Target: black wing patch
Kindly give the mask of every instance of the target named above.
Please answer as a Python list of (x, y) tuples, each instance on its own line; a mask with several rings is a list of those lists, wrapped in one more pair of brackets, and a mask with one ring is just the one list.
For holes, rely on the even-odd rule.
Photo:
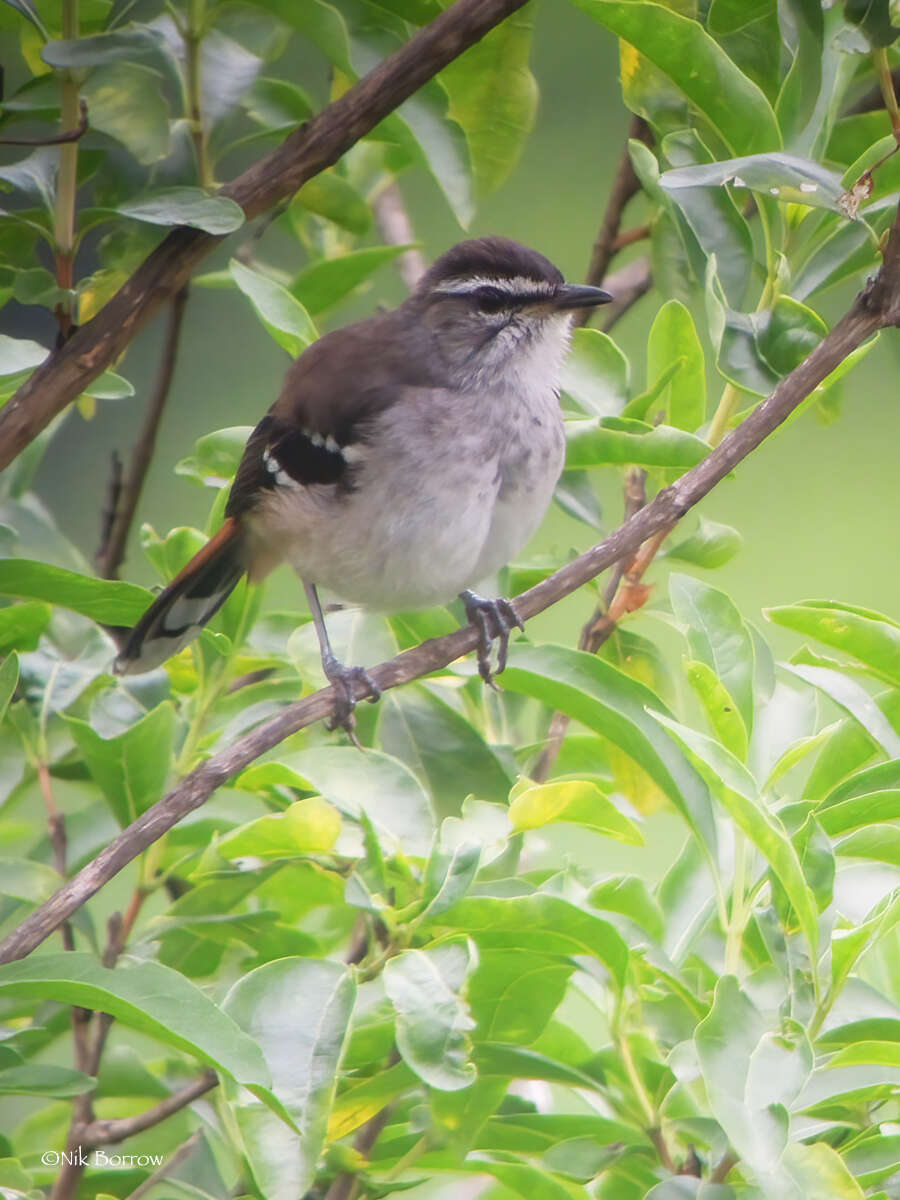
[(353, 466), (358, 461), (362, 447), (358, 440), (345, 439), (341, 432), (327, 435), (292, 425), (268, 414), (258, 425), (249, 439), (233, 485), (226, 510), (227, 516), (239, 516), (254, 506), (262, 492), (278, 489), (319, 484), (340, 484), (348, 490), (353, 488)]

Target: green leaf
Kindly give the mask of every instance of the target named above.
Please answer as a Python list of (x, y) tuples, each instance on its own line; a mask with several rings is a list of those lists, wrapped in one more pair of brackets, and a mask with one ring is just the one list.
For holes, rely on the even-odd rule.
[(291, 294), (314, 316), (340, 302), (370, 277), (386, 263), (392, 261), (407, 250), (408, 246), (374, 246), (342, 254), (336, 258), (318, 260), (305, 269), (291, 285)]
[(135, 394), (135, 388), (129, 381), (110, 371), (102, 373), (94, 382), (88, 385), (83, 394), (97, 399), (116, 400), (132, 398)]
[(700, 661), (684, 661), (685, 673), (689, 683), (700, 701), (715, 736), (727, 750), (742, 762), (746, 762), (748, 747), (748, 733), (734, 700), (710, 666)]
[(233, 232), (244, 223), (244, 215), (239, 205), (224, 196), (210, 196), (202, 188), (184, 187), (173, 187), (143, 194), (139, 199), (119, 204), (114, 210), (120, 214), (150, 224), (164, 226), (188, 226), (202, 230), (212, 235), (220, 236)]
[(217, 430), (198, 439), (194, 444), (194, 453), (176, 463), (175, 473), (189, 477), (206, 486), (222, 487), (229, 483), (236, 472), (252, 430), (252, 426), (239, 426)]
[(426, 865), (423, 899), (427, 902), (421, 920), (431, 920), (448, 909), (467, 893), (477, 873), (481, 856), (481, 847), (475, 843), (463, 842), (448, 852), (436, 846)]
[(687, 575), (672, 574), (669, 583), (670, 598), (675, 616), (688, 627), (687, 637), (692, 657), (710, 668), (733, 699), (748, 736), (753, 729), (754, 707), (754, 672), (755, 656), (752, 637), (733, 602), (727, 594)]
[(43, 346), (31, 340), (11, 337), (5, 334), (0, 334), (0, 377), (14, 375), (24, 371), (29, 371), (43, 363), (49, 353)]
[(332, 1107), (328, 1123), (328, 1140), (333, 1142), (345, 1137), (378, 1113), (393, 1100), (418, 1082), (418, 1076), (401, 1060), (373, 1076), (351, 1086), (336, 1099)]
[(54, 40), (47, 43), (41, 51), (41, 58), (50, 66), (58, 70), (68, 69), (72, 70), (93, 67), (125, 59), (131, 64), (133, 59), (142, 55), (159, 53), (165, 44), (159, 33), (145, 26), (136, 26), (127, 29), (103, 33), (71, 40)]
[(704, 354), (690, 312), (677, 300), (669, 300), (658, 312), (650, 331), (647, 349), (647, 369), (648, 387), (658, 380), (674, 361), (683, 360), (659, 397), (664, 408), (666, 424), (692, 433), (704, 422), (706, 410), (706, 383)]
[(893, 729), (873, 699), (858, 683), (838, 671), (827, 668), (794, 664), (782, 664), (782, 668), (828, 695), (836, 704), (854, 718), (884, 751), (890, 757), (900, 757), (900, 737)]
[(892, 44), (900, 35), (900, 27), (893, 26), (891, 8), (887, 0), (844, 0), (843, 9), (846, 20), (851, 23), (857, 25), (874, 48), (883, 48)]
[(778, 817), (769, 810), (759, 796), (756, 782), (737, 759), (712, 739), (658, 713), (654, 717), (673, 737), (684, 750), (738, 826), (754, 844), (769, 864), (785, 891), (811, 948), (815, 951), (818, 941), (817, 909), (810, 890), (806, 883), (796, 849)]
[(894, 819), (900, 812), (900, 760), (891, 760), (856, 772), (830, 792), (816, 809), (816, 815), (825, 830), (833, 836), (848, 832), (853, 829)]
[(18, 684), (19, 676), (19, 662), (18, 657), (14, 652), (6, 656), (0, 667), (0, 721), (1, 723)]
[[(835, 845), (834, 851), (836, 855), (888, 863), (893, 866), (900, 867), (900, 830), (894, 825), (878, 823), (869, 824), (870, 816), (869, 812), (860, 812), (854, 819), (857, 823), (861, 817), (869, 827), (860, 829), (846, 837)], [(881, 802), (890, 799), (893, 813), (900, 813), (900, 789), (890, 797), (884, 795), (873, 797)]]
[(91, 1076), (76, 1070), (45, 1063), (29, 1063), (25, 1065), (12, 1067), (0, 1071), (0, 1095), (33, 1095), (46, 1097), (65, 1098), (81, 1095), (96, 1088), (97, 1081)]
[(780, 295), (769, 313), (760, 314), (756, 321), (756, 338), (759, 354), (778, 376), (785, 376), (795, 369), (818, 345), (828, 332), (827, 325), (814, 311), (790, 296)]
[(840, 175), (810, 160), (779, 152), (733, 158), (679, 167), (663, 172), (659, 184), (673, 194), (684, 188), (720, 188), (727, 185), (762, 192), (786, 203), (797, 203), (813, 207), (824, 207), (841, 213), (840, 201), (845, 192)]
[[(353, 747), (320, 747), (285, 756), (283, 762), (297, 784), (322, 794), (340, 810), (355, 819), (364, 811), (371, 820), (381, 836), (399, 844), (406, 853), (428, 857), (433, 837), (434, 821), (427, 795), (419, 782), (403, 763), (373, 749), (363, 754)], [(240, 786), (252, 787), (252, 768), (240, 777)]]
[[(747, 222), (727, 190), (683, 187), (669, 192), (706, 257), (715, 256), (716, 269), (725, 294), (735, 307), (740, 307), (754, 270), (754, 254), (753, 239)], [(676, 168), (690, 170), (692, 164), (708, 164), (713, 156), (693, 129), (671, 132), (662, 140), (661, 149), (666, 160)], [(665, 174), (659, 180), (664, 187)]]
[[(482, 1156), (475, 1156), (465, 1162), (465, 1170), (479, 1174), (488, 1174), (502, 1184), (503, 1188), (527, 1200), (573, 1200), (573, 1185), (555, 1178), (546, 1169), (521, 1162), (505, 1161), (494, 1161)], [(581, 1189), (581, 1198), (587, 1194)]]
[[(171, 135), (170, 116), (160, 73), (138, 62), (130, 61), (113, 63), (94, 71), (84, 83), (82, 90), (89, 111), (91, 128), (106, 134), (124, 146), (141, 164), (150, 165), (166, 157), (169, 152)], [(204, 210), (199, 227), (207, 228), (211, 219), (215, 225), (231, 219), (234, 229), (242, 223), (242, 213), (228, 201), (228, 207)], [(160, 220), (138, 215), (138, 219), (155, 224), (197, 224), (195, 220)], [(228, 232), (214, 227), (209, 232)]]
[(21, 858), (5, 858), (0, 858), (0, 894), (36, 904), (44, 903), (60, 886), (60, 877), (57, 871), (43, 863)]
[(642, 846), (643, 838), (637, 826), (623, 814), (597, 784), (589, 781), (564, 781), (534, 786), (518, 792), (509, 807), (509, 819), (516, 832), (538, 828), (558, 821), (575, 823), (629, 844)]
[(71, 717), (67, 718), (68, 727), (91, 775), (101, 790), (120, 826), (124, 828), (161, 798), (170, 770), (174, 728), (174, 707), (167, 700), (149, 712), (122, 733), (110, 738), (102, 738), (87, 722)]
[(736, 1194), (728, 1185), (711, 1183), (705, 1180), (688, 1176), (677, 1176), (658, 1184), (645, 1194), (645, 1200), (735, 1200)]
[(152, 600), (152, 595), (147, 590), (128, 583), (97, 579), (45, 563), (22, 559), (0, 559), (0, 595), (42, 600), (80, 613), (102, 624), (119, 625), (134, 625)]
[(299, 125), (311, 115), (314, 110), (313, 104), (308, 95), (295, 84), (287, 80), (272, 78), (258, 78), (242, 99), (242, 104), (250, 118), (268, 129), (283, 129)]
[(592, 888), (587, 898), (591, 906), (600, 910), (620, 913), (636, 923), (658, 940), (662, 940), (664, 932), (664, 920), (660, 907), (647, 889), (646, 883), (636, 876), (620, 876), (605, 880)]
[(762, 0), (749, 8), (740, 0), (712, 0), (707, 17), (707, 28), (745, 74), (758, 84), (770, 100), (774, 101), (779, 85), (781, 46), (777, 0)]
[(25, 17), (37, 30), (43, 39), (47, 40), (50, 36), (40, 17), (38, 12), (31, 0), (5, 0), (3, 1), (16, 10)]
[(229, 262), (229, 269), (237, 286), (249, 299), (261, 322), (276, 342), (295, 358), (312, 342), (316, 340), (318, 333), (306, 310), (283, 286), (267, 276), (244, 265), (235, 258)]
[(517, 1079), (537, 1079), (595, 1091), (599, 1090), (599, 1080), (569, 1064), (557, 1061), (542, 1053), (525, 1047), (503, 1043), (480, 1042), (475, 1046), (474, 1057), (480, 1076), (499, 1076)]
[(643, 768), (680, 811), (709, 853), (714, 853), (716, 834), (709, 794), (700, 777), (659, 728), (651, 712), (666, 710), (653, 692), (593, 655), (550, 645), (538, 647), (513, 647), (503, 679), (504, 689), (532, 695), (553, 709), (559, 709), (607, 738)]
[(610, 417), (594, 420), (566, 421), (567, 454), (565, 463), (568, 469), (623, 464), (671, 468), (684, 471), (698, 464), (709, 453), (710, 447), (698, 437), (683, 430), (664, 425), (654, 426), (628, 418)]
[(404, 762), (429, 789), (438, 814), (449, 814), (458, 812), (460, 797), (473, 794), (482, 800), (505, 803), (512, 780), (506, 766), (478, 729), (461, 713), (426, 685), (414, 685), (394, 692), (384, 698), (379, 725), (380, 744), (385, 751)]
[[(34, 651), (50, 620), (53, 611), (44, 603), (27, 601), (0, 608), (0, 654), (6, 654), (13, 650)], [(6, 706), (0, 704), (0, 709)]]
[(222, 858), (231, 859), (253, 856), (266, 858), (325, 853), (333, 848), (341, 829), (341, 818), (333, 806), (318, 796), (296, 801), (283, 812), (261, 817), (222, 836), (215, 849)]
[(628, 961), (628, 949), (621, 936), (610, 923), (571, 904), (562, 898), (541, 893), (507, 898), (470, 896), (460, 901), (432, 925), (468, 934), (481, 946), (495, 949), (518, 948), (544, 954), (570, 955), (587, 953), (603, 962), (618, 983), (623, 983)]
[(580, 328), (574, 331), (569, 355), (563, 367), (562, 389), (586, 412), (602, 417), (619, 415), (627, 401), (629, 368), (626, 357), (609, 335), (597, 330)]
[(479, 964), (469, 984), (468, 997), (473, 1015), (478, 1023), (478, 1042), (491, 1041), (529, 1045), (538, 1039), (562, 1000), (575, 966), (573, 962), (516, 949), (505, 950), (482, 950), (479, 955)]
[(460, 994), (476, 963), (472, 950), (465, 940), (456, 940), (425, 950), (408, 950), (388, 960), (383, 973), (384, 987), (396, 1013), (396, 1034), (397, 1046), (404, 1060), (428, 1085), (447, 1092), (467, 1087), (475, 1080), (475, 1067), (469, 1060), (471, 1046), (468, 1034), (475, 1025)]
[(863, 1200), (864, 1194), (858, 1183), (851, 1174), (838, 1152), (825, 1142), (819, 1141), (809, 1145), (799, 1142), (793, 1142), (787, 1147), (784, 1157), (784, 1170), (797, 1188), (797, 1194), (804, 1197), (827, 1196), (829, 1200)]
[(338, 963), (289, 957), (264, 964), (239, 980), (228, 993), (222, 1009), (259, 1047), (271, 1074), (273, 1092), (293, 1119), (297, 1134), (265, 1108), (242, 1093), (232, 1095), (231, 1102), (256, 1185), (265, 1196), (304, 1196), (313, 1182), (324, 1143), (341, 1057), (348, 1036), (356, 989), (348, 967)]
[(50, 953), (0, 965), (0, 995), (47, 999), (108, 1013), (122, 1023), (225, 1072), (243, 1085), (265, 1091), (269, 1084), (269, 1075), (259, 1047), (224, 1012), (179, 973), (154, 962), (121, 965), (114, 970), (101, 966), (92, 954), (77, 952)]
[(667, 550), (665, 555), (667, 559), (672, 559), (708, 569), (720, 567), (730, 560), (739, 550), (744, 542), (740, 533), (730, 526), (718, 523), (701, 516), (698, 531)]
[(537, 86), (529, 68), (534, 15), (529, 8), (510, 16), (452, 62), (437, 77), (449, 95), (448, 117), (462, 126), (469, 149), (477, 194), (486, 195), (504, 183), (515, 166), (534, 123), (538, 100)]
[[(808, 1041), (784, 1041), (779, 1045), (749, 997), (741, 991), (734, 976), (720, 978), (710, 1014), (697, 1026), (694, 1039), (710, 1106), (736, 1152), (753, 1170), (762, 1188), (777, 1178), (779, 1161), (788, 1141), (788, 1118), (784, 1106), (798, 1093), (813, 1064)], [(761, 1076), (766, 1061), (774, 1070), (764, 1080)], [(758, 1060), (761, 1048), (765, 1059)]]
[(371, 227), (373, 218), (371, 208), (362, 195), (342, 176), (333, 171), (323, 171), (303, 185), (294, 195), (289, 210), (293, 216), (298, 208), (312, 212), (357, 235), (366, 234)]
[(660, 5), (639, 0), (577, 0), (578, 6), (637, 49), (671, 80), (691, 103), (712, 123), (733, 152), (747, 153), (780, 149), (781, 139), (774, 113), (763, 92), (745, 76), (698, 22)]
[(813, 128), (811, 137), (797, 138), (801, 131), (815, 125), (814, 119), (822, 91), (824, 26), (822, 5), (816, 0), (788, 0), (788, 7), (796, 32), (796, 48), (790, 69), (782, 85), (776, 105), (776, 111), (786, 144), (791, 145), (800, 140), (802, 144), (811, 144), (819, 130)]
[(900, 625), (879, 613), (823, 600), (809, 600), (790, 605), (769, 608), (764, 610), (766, 617), (774, 623), (794, 630), (853, 656), (868, 666), (876, 676), (895, 686), (900, 686)]

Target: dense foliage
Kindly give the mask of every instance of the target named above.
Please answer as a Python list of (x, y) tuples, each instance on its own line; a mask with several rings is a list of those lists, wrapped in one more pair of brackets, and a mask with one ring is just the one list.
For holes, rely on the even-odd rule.
[[(673, 533), (659, 552), (678, 567), (658, 592), (625, 578), (630, 596), (597, 652), (518, 639), (498, 694), (485, 690), (466, 660), (359, 711), (360, 752), (321, 726), (300, 731), (238, 775), (122, 873), (37, 953), (0, 966), (0, 1191), (5, 1197), (68, 1196), (216, 1197), (491, 1196), (493, 1200), (877, 1197), (899, 1196), (900, 626), (891, 616), (829, 600), (802, 600), (765, 614), (796, 635), (792, 660), (776, 663), (766, 637), (709, 578), (741, 548), (740, 531), (704, 521)], [(404, 248), (374, 242), (373, 204), (404, 171), (431, 170), (461, 222), (514, 165), (535, 113), (528, 12), (510, 17), (274, 215), (251, 226), (213, 187), (305, 119), (319, 103), (293, 81), (298, 61), (336, 94), (439, 10), (434, 0), (260, 0), (250, 3), (6, 0), (0, 30), (18, 45), (0, 135), (38, 140), (89, 117), (84, 137), (4, 153), (0, 299), (50, 309), (63, 336), (99, 309), (169, 225), (236, 233), (231, 264), (194, 285), (239, 290), (279, 346), (294, 355), (317, 336), (317, 325)], [(828, 329), (816, 306), (826, 288), (874, 270), (898, 200), (891, 10), (885, 3), (747, 0), (576, 0), (620, 42), (624, 99), (650, 130), (629, 148), (647, 204), (653, 303), (645, 362), (630, 364), (608, 333), (577, 330), (565, 385), (570, 451), (557, 502), (583, 524), (583, 549), (611, 526), (595, 500), (594, 470), (622, 470), (626, 491), (652, 494), (686, 472), (817, 345)], [(197, 763), (323, 681), (308, 614), (266, 610), (259, 593), (241, 584), (196, 646), (145, 678), (114, 679), (108, 627), (132, 624), (150, 599), (142, 587), (96, 577), (28, 487), (52, 427), (0, 479), (0, 805), (0, 918), (7, 933)], [(330, 618), (337, 646), (349, 661), (372, 663), (456, 626), (460, 614), (440, 610), (381, 619), (344, 611)], [(247, 429), (222, 429), (201, 439), (177, 471), (211, 492), (208, 532), (216, 527)], [(143, 528), (142, 548), (162, 582), (171, 578), (204, 540), (200, 530)], [(50, 347), (0, 334), (2, 396), (10, 396)], [(130, 395), (127, 359), (78, 402), (83, 417), (103, 419), (96, 401)], [(839, 377), (875, 340), (853, 352), (805, 406), (837, 420)], [(535, 559), (511, 566), (500, 585), (511, 596), (562, 564)], [(196, 1084), (182, 1106), (141, 1126), (140, 1115)], [(559, 752), (543, 754), (553, 719)]]

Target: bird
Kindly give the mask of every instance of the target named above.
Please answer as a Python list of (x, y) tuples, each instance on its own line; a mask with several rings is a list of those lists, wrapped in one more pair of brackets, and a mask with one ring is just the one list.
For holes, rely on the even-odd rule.
[[(381, 694), (364, 667), (341, 664), (331, 648), (318, 590), (325, 587), (342, 601), (376, 612), (411, 611), (462, 598), (467, 620), (478, 630), (478, 669), (487, 684), (505, 667), (510, 632), (523, 625), (511, 600), (486, 598), (472, 589), (513, 559), (533, 535), (546, 512), (563, 466), (565, 441), (558, 393), (575, 311), (607, 303), (613, 297), (595, 286), (569, 284), (545, 255), (505, 237), (487, 236), (460, 241), (436, 259), (401, 305), (327, 333), (307, 347), (288, 369), (280, 394), (247, 440), (229, 495), (222, 526), (150, 605), (123, 643), (113, 668), (121, 676), (154, 669), (197, 637), (244, 574), (255, 583), (286, 559), (302, 581), (319, 642), (323, 672), (336, 691), (330, 727), (342, 726), (352, 735), (356, 690), (374, 702)], [(497, 642), (497, 664), (490, 665), (493, 642)]]

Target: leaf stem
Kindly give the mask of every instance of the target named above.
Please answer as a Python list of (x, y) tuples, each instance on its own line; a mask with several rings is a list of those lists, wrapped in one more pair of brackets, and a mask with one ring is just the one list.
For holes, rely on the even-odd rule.
[[(60, 288), (70, 292), (74, 285), (74, 260), (76, 245), (76, 200), (77, 188), (78, 140), (74, 138), (60, 146), (57, 188), (54, 217), (54, 232), (57, 282)], [(60, 71), (61, 127), (63, 133), (78, 132), (82, 119), (78, 77), (71, 68)], [(62, 0), (62, 38), (75, 41), (79, 35), (78, 0)], [(76, 321), (72, 300), (71, 296), (57, 306), (57, 317), (62, 335), (67, 336)]]
[(202, 188), (211, 189), (214, 185), (213, 176), (209, 153), (208, 132), (203, 116), (201, 54), (205, 17), (205, 0), (189, 0), (187, 26), (184, 31), (187, 112), (196, 158), (199, 181)]
[(737, 407), (739, 400), (739, 391), (732, 383), (727, 383), (723, 391), (709, 427), (706, 440), (712, 447), (718, 446), (727, 431), (729, 423)]

